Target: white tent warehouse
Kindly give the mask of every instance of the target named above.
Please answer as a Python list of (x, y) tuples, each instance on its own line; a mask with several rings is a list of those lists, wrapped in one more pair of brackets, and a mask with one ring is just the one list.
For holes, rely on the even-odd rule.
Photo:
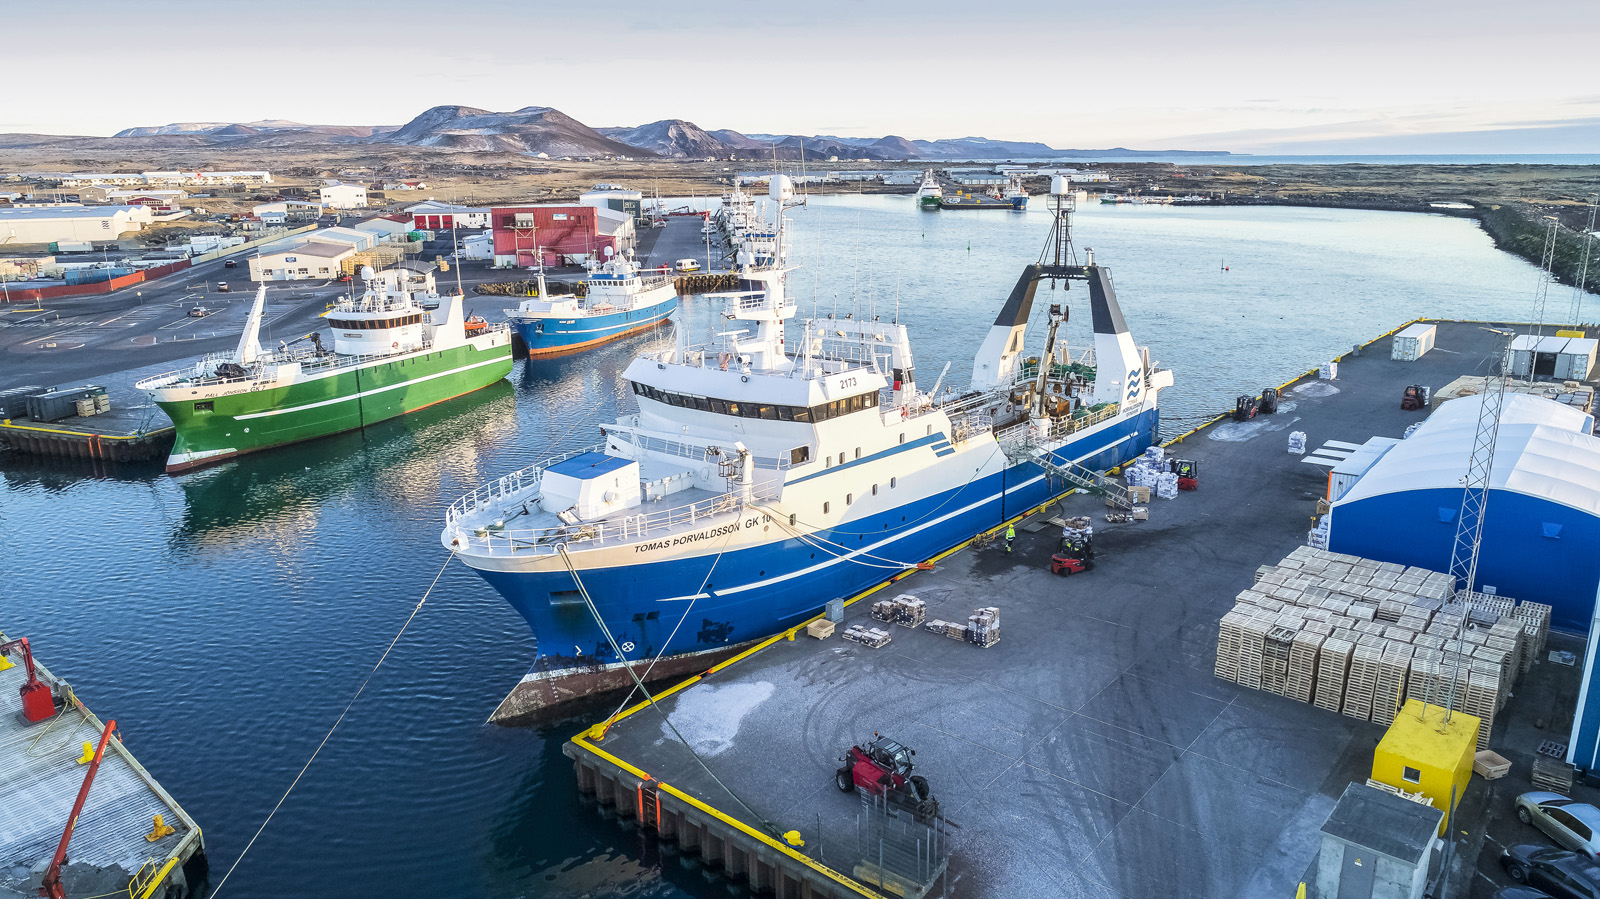
[[(1591, 435), (1594, 417), (1570, 406), (1524, 394), (1507, 394), (1502, 412), (1485, 514), (1476, 590), (1552, 605), (1552, 624), (1567, 631), (1586, 632), (1593, 620), (1600, 573), (1600, 438)], [(1472, 396), (1446, 401), (1408, 438), (1393, 445), (1330, 507), (1330, 550), (1440, 571), (1449, 571), (1466, 472), (1483, 397)]]

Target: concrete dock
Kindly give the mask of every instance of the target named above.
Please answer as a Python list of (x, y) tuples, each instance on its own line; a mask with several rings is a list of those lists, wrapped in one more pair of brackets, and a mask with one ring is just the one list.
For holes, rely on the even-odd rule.
[(155, 374), (157, 368), (135, 372), (117, 372), (87, 382), (104, 388), (112, 403), (108, 411), (86, 417), (74, 416), (53, 422), (35, 421), (25, 417), (0, 419), (0, 448), (29, 455), (120, 462), (135, 462), (163, 458), (173, 445), (175, 430), (168, 416), (134, 385), (146, 373)]
[[(0, 786), (6, 798), (0, 821), (0, 897), (34, 897), (69, 819), (88, 766), (80, 764), (85, 742), (96, 746), (105, 726), (66, 685), (35, 660), (37, 676), (57, 698), (58, 711), (48, 720), (27, 725), (22, 718), (19, 691), (27, 679), (21, 652), (13, 652), (0, 667)], [(186, 895), (190, 877), (203, 873), (203, 839), (198, 825), (138, 762), (115, 733), (107, 746), (69, 845), (61, 882), (68, 897), (115, 895), (144, 899)], [(158, 814), (169, 831), (157, 832), (153, 819)]]
[[(1328, 471), (1285, 450), (1290, 431), (1306, 431), (1308, 452), (1331, 440), (1359, 443), (1378, 435), (1398, 438), (1426, 413), (1400, 411), (1401, 391), (1411, 383), (1438, 389), (1464, 374), (1484, 374), (1497, 353), (1497, 338), (1474, 323), (1443, 322), (1436, 350), (1415, 362), (1391, 361), (1388, 334), (1341, 358), (1336, 381), (1318, 380), (1315, 371), (1285, 384), (1279, 413), (1240, 423), (1220, 417), (1168, 446), (1168, 454), (1200, 463), (1199, 490), (1151, 501), (1149, 520), (1106, 525), (1100, 500), (1075, 495), (1044, 513), (1094, 516), (1096, 568), (1064, 579), (1048, 572), (1057, 531), (1021, 526), (1013, 553), (998, 542), (963, 549), (851, 603), (839, 628), (870, 621), (870, 602), (906, 592), (927, 601), (929, 618), (964, 622), (980, 605), (1000, 608), (1001, 642), (983, 649), (919, 629), (892, 627), (892, 642), (878, 650), (797, 629), (676, 687), (567, 743), (580, 787), (728, 876), (779, 896), (1146, 897), (1292, 896), (1315, 860), (1320, 828), (1346, 784), (1367, 778), (1381, 726), (1222, 681), (1213, 675), (1219, 620), (1261, 566), (1304, 544)], [(949, 823), (911, 834), (926, 883), (874, 856), (879, 815), (833, 785), (841, 754), (878, 732), (916, 749), (916, 772), (927, 777)], [(922, 852), (938, 852), (948, 867), (925, 865)], [(803, 848), (781, 838), (798, 830)]]

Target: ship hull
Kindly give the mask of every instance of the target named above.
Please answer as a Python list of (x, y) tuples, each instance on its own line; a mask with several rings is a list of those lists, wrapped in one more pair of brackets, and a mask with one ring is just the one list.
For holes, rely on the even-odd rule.
[(661, 325), (677, 307), (679, 298), (674, 294), (668, 299), (630, 309), (573, 318), (515, 316), (512, 320), (531, 357), (569, 353), (616, 340)]
[(384, 361), (307, 376), (285, 385), (228, 393), (226, 384), (220, 389), (169, 388), (155, 400), (174, 422), (177, 436), (165, 470), (176, 474), (245, 454), (353, 430), (395, 417), (481, 389), (511, 373), (512, 362), (509, 340), (481, 347), (470, 344), (437, 352), (410, 354)]
[[(1066, 485), (1049, 480), (1038, 465), (1023, 461), (982, 477), (800, 539), (773, 524), (773, 540), (721, 553), (601, 567), (583, 567), (582, 553), (575, 554), (583, 586), (629, 663), (725, 650), (786, 630), (818, 614), (827, 601), (861, 592), (1065, 492)], [(569, 570), (560, 566), (544, 570), (477, 570), (527, 621), (538, 640), (536, 664), (513, 694), (525, 693), (517, 713), (629, 684), (623, 663), (598, 627)], [(1152, 408), (1076, 439), (1052, 454), (1057, 460), (1072, 459), (1098, 471), (1132, 460), (1153, 442), (1159, 423), (1159, 411)], [(746, 511), (745, 529), (761, 524), (762, 512)]]

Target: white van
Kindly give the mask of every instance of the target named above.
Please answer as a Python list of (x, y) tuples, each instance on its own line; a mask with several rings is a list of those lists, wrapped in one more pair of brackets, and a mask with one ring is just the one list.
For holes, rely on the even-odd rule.
[(681, 259), (676, 262), (676, 270), (681, 273), (700, 271), (700, 265), (697, 260), (690, 258)]

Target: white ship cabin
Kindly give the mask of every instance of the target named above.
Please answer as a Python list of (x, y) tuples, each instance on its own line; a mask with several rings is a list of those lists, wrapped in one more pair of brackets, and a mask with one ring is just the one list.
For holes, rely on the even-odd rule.
[[(954, 445), (988, 432), (986, 411), (971, 410), (955, 423), (917, 387), (907, 331), (902, 324), (846, 318), (808, 321), (797, 348), (785, 347), (784, 321), (797, 311), (784, 290), (783, 269), (759, 271), (745, 267), (743, 290), (707, 296), (723, 300), (726, 330), (707, 346), (690, 346), (680, 329), (678, 346), (638, 356), (625, 371), (640, 411), (603, 428), (607, 442), (594, 450), (510, 475), (455, 503), (447, 517), (447, 529), (463, 551), (493, 554), (553, 552), (556, 543), (587, 549), (650, 541), (682, 531), (700, 533), (754, 502), (804, 528), (834, 524), (874, 505), (893, 504), (896, 475), (881, 467), (861, 468), (918, 443), (940, 457), (956, 452)], [(790, 498), (784, 485), (824, 477)], [(595, 481), (591, 488), (571, 480)]]
[(643, 269), (633, 258), (630, 252), (620, 256), (611, 256), (612, 250), (607, 247), (608, 259), (603, 263), (593, 264), (585, 279), (588, 306), (592, 309), (608, 306), (623, 308), (631, 306), (638, 295), (671, 287), (671, 280), (667, 268)]
[(380, 278), (369, 267), (362, 270), (362, 278), (368, 284), (361, 296), (343, 299), (327, 316), (327, 323), (333, 334), (335, 352), (344, 355), (389, 355), (417, 351), (425, 345), (424, 323), (429, 315), (413, 297), (412, 291), (423, 286), (414, 280), (413, 272), (403, 269), (385, 271)]

